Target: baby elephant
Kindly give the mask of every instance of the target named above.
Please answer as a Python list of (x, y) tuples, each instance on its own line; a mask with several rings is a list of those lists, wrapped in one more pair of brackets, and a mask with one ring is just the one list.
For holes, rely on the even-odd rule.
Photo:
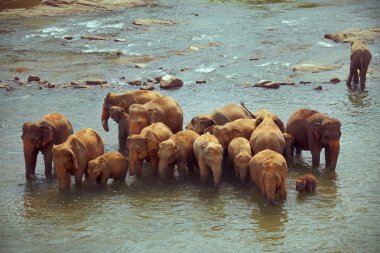
[[(370, 51), (362, 41), (358, 40), (355, 40), (351, 42), (351, 54), (350, 59), (351, 61), (350, 66), (350, 70), (348, 79), (346, 85), (349, 86), (351, 85), (352, 79), (356, 85), (359, 81), (359, 76), (360, 78), (360, 82), (361, 88), (365, 88), (366, 79), (366, 75), (368, 68), (369, 65), (372, 58)], [(359, 75), (358, 73), (359, 70)]]
[(126, 177), (128, 169), (128, 160), (121, 153), (117, 152), (109, 152), (100, 156), (93, 160), (89, 161), (87, 169), (89, 176), (90, 181), (95, 181), (103, 187), (106, 187), (108, 179), (111, 178), (115, 180), (120, 179), (118, 180), (124, 181)]
[(247, 182), (249, 174), (249, 163), (252, 157), (252, 153), (250, 143), (248, 140), (243, 137), (239, 137), (234, 139), (230, 142), (230, 143), (228, 147), (228, 153), (229, 159), (233, 162), (235, 174), (236, 178), (240, 179), (241, 183)]
[(315, 192), (317, 185), (317, 180), (315, 176), (311, 174), (306, 174), (302, 176), (297, 178), (296, 183), (296, 190), (300, 192)]

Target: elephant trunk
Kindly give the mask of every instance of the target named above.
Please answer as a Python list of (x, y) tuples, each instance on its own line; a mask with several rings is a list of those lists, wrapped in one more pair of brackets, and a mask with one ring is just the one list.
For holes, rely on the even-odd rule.
[(108, 120), (110, 116), (106, 105), (104, 103), (102, 110), (102, 115), (101, 117), (103, 129), (108, 132), (109, 131)]
[(24, 150), (25, 168), (25, 175), (27, 180), (30, 180), (32, 177), (33, 174), (34, 176), (36, 164), (38, 151), (33, 149), (34, 148), (28, 148), (24, 146)]
[(328, 151), (325, 155), (326, 155), (326, 167), (330, 169), (331, 170), (335, 170), (337, 163), (338, 158), (340, 150), (340, 142), (339, 140), (335, 140), (329, 144)]
[(56, 169), (57, 179), (58, 183), (60, 192), (68, 192), (70, 188), (70, 174), (66, 171), (62, 171), (62, 169), (58, 168)]
[(169, 165), (167, 161), (162, 158), (160, 158), (159, 161), (159, 176), (161, 180), (166, 181), (168, 176), (167, 173), (168, 167)]
[(141, 177), (142, 171), (142, 165), (143, 161), (137, 159), (137, 154), (132, 154), (136, 151), (130, 151), (129, 156), (129, 172), (130, 176), (135, 176), (133, 175), (137, 174), (137, 176)]

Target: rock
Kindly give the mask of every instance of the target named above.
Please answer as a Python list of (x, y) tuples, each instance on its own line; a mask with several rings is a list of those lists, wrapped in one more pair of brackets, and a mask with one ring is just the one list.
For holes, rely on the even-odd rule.
[(75, 85), (73, 86), (72, 87), (72, 88), (77, 89), (84, 89), (89, 87), (85, 85)]
[(166, 76), (161, 77), (160, 82), (160, 88), (165, 89), (175, 89), (183, 86), (183, 81), (180, 79), (174, 76), (168, 75), (164, 75)]
[(173, 25), (176, 23), (173, 21), (169, 20), (165, 20), (147, 19), (135, 19), (133, 22), (134, 25)]
[(74, 86), (79, 85), (81, 85), (77, 82), (73, 81), (69, 83), (71, 84), (70, 85)]
[(152, 83), (154, 82), (154, 80), (149, 78), (148, 77), (147, 82)]
[(268, 83), (272, 83), (272, 81), (266, 80), (261, 80), (259, 81), (255, 84), (260, 85), (264, 85)]
[(190, 67), (186, 67), (184, 68), (183, 68), (180, 70), (181, 72), (193, 69)]
[(292, 86), (296, 84), (293, 82), (277, 82), (277, 84), (285, 86)]
[(147, 66), (144, 64), (135, 64), (135, 66), (133, 67), (138, 68), (144, 68)]
[(68, 40), (72, 40), (73, 38), (73, 36), (72, 36), (66, 35), (68, 36), (64, 36), (63, 39)]
[(126, 40), (125, 39), (115, 38), (114, 37), (114, 42), (126, 42)]
[(154, 90), (155, 89), (153, 85), (142, 85), (140, 88), (140, 90)]
[(315, 90), (322, 90), (322, 86), (318, 86), (313, 89)]
[(206, 82), (206, 80), (198, 80), (197, 79), (196, 84), (205, 84)]
[(16, 81), (20, 81), (20, 78), (19, 77), (15, 77), (14, 80)]
[(257, 87), (271, 89), (277, 89), (281, 86), (277, 83), (270, 82), (270, 83), (259, 84), (255, 84), (254, 87)]
[(105, 40), (109, 39), (107, 37), (92, 35), (85, 35), (81, 36), (81, 39), (94, 40)]
[(299, 84), (310, 84), (312, 82), (308, 81), (300, 81)]
[(340, 82), (340, 79), (336, 77), (334, 79), (333, 77), (330, 81), (330, 83), (331, 83), (335, 84)]
[(133, 85), (138, 86), (142, 85), (142, 84), (141, 80), (134, 80), (126, 82), (130, 85)]
[(157, 77), (154, 79), (155, 83), (159, 83), (160, 82), (162, 77)]
[(313, 73), (317, 73), (327, 71), (335, 70), (342, 67), (344, 65), (340, 64), (330, 65), (326, 65), (310, 64), (306, 63), (304, 64), (300, 64), (293, 67), (293, 71), (309, 72)]
[(99, 79), (96, 79), (92, 80), (88, 80), (84, 82), (88, 85), (100, 85), (105, 84), (108, 82), (105, 80)]
[(57, 86), (54, 84), (48, 83), (43, 86), (46, 88), (54, 88)]
[(39, 77), (35, 75), (30, 75), (27, 80), (27, 82), (39, 82), (41, 80), (40, 77)]
[(123, 52), (122, 50), (118, 50), (114, 53), (118, 56), (120, 56), (124, 53)]
[(44, 0), (40, 3), (42, 4), (53, 7), (60, 7), (63, 3), (61, 1), (51, 0)]

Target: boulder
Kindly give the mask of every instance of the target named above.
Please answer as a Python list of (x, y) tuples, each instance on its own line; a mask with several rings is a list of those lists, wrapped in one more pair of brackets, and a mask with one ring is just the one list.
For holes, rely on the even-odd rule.
[(322, 86), (318, 86), (313, 89), (315, 90), (322, 90)]
[(174, 76), (168, 75), (164, 75), (166, 76), (161, 77), (160, 82), (160, 88), (163, 89), (175, 89), (183, 86), (183, 81), (180, 79)]
[(27, 82), (38, 82), (42, 79), (41, 78), (35, 75), (30, 75), (27, 80)]
[(335, 84), (340, 82), (340, 79), (336, 77), (334, 79), (333, 77), (330, 81), (330, 83), (331, 83)]
[(154, 90), (155, 89), (153, 85), (142, 85), (140, 88), (140, 90)]
[(134, 80), (126, 82), (130, 85), (138, 86), (142, 85), (142, 81), (140, 80)]
[(88, 85), (99, 85), (106, 84), (107, 82), (106, 80), (100, 79), (96, 79), (92, 80), (88, 80), (84, 82)]
[(281, 86), (277, 83), (269, 82), (270, 83), (259, 84), (255, 84), (254, 87), (257, 87), (271, 89), (277, 89)]

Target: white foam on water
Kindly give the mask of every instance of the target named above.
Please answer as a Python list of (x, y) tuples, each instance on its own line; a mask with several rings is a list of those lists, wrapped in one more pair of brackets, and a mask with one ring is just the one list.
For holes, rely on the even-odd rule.
[(198, 67), (195, 71), (201, 73), (209, 73), (215, 70), (217, 68), (212, 66), (206, 66), (202, 65)]
[(295, 20), (282, 20), (281, 23), (284, 24), (290, 25), (290, 26), (295, 24), (299, 21)]
[(326, 42), (320, 41), (316, 44), (318, 45), (326, 47), (332, 47), (337, 46)]

